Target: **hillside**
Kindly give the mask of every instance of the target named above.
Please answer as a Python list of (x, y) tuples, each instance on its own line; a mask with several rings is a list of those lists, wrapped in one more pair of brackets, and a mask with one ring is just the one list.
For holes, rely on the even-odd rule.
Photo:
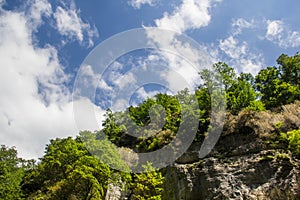
[[(101, 130), (89, 131), (81, 131), (76, 138), (69, 137), (51, 139), (45, 148), (44, 156), (38, 160), (25, 160), (18, 157), (16, 148), (1, 145), (0, 154), (0, 199), (9, 200), (13, 199), (94, 200), (100, 199), (115, 200), (125, 199), (138, 200), (148, 199), (159, 200), (238, 199), (268, 199), (273, 200), (300, 199), (300, 78), (300, 57), (298, 53), (291, 57), (283, 54), (277, 60), (278, 66), (268, 67), (262, 70), (255, 76), (245, 73), (236, 74), (235, 70), (224, 63), (216, 63), (211, 70), (199, 71), (199, 77), (202, 81), (193, 93), (186, 89), (173, 95), (158, 93), (152, 98), (147, 98), (138, 105), (129, 107), (123, 111), (117, 112), (107, 109)], [(200, 153), (202, 144), (209, 150), (204, 156)], [(217, 141), (216, 146), (211, 138), (216, 137)]]

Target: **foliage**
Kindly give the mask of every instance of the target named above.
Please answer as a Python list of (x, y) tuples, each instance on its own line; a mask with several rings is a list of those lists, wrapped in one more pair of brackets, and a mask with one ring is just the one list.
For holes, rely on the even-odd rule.
[(32, 172), (25, 177), (24, 189), (27, 193), (29, 199), (43, 198), (44, 199), (67, 199), (71, 198), (84, 199), (100, 199), (104, 197), (111, 174), (110, 169), (105, 165), (99, 162), (94, 156), (90, 155), (80, 140), (69, 138), (51, 140), (49, 145), (47, 145), (45, 154), (41, 161)]
[(160, 200), (162, 196), (163, 191), (164, 177), (163, 177), (161, 172), (159, 171), (155, 171), (155, 170), (150, 163), (143, 167), (145, 168), (145, 172), (143, 173), (138, 174), (138, 173), (134, 174), (134, 176), (132, 186), (132, 199), (135, 200)]
[[(110, 141), (119, 146), (126, 146), (129, 139), (131, 144), (136, 142), (136, 147), (142, 152), (154, 150), (160, 148), (164, 144), (172, 139), (178, 128), (181, 122), (181, 107), (177, 96), (172, 96), (165, 94), (156, 94), (153, 99), (148, 98), (136, 107), (131, 106), (124, 112), (113, 113), (109, 109), (106, 114), (106, 119), (103, 124), (104, 128), (103, 131)], [(136, 135), (136, 139), (128, 135)], [(188, 96), (184, 98), (183, 101), (187, 100)]]
[(253, 100), (255, 101), (251, 101), (249, 106), (246, 107), (246, 110), (257, 111), (265, 111), (266, 109), (264, 103), (261, 102), (263, 101), (257, 100)]
[(103, 131), (111, 142), (118, 144), (120, 140), (120, 138), (123, 132), (123, 127), (117, 125), (117, 119), (119, 119), (115, 116), (118, 114), (114, 114), (109, 108), (104, 115), (106, 119), (105, 120), (102, 125), (104, 127), (103, 130)]
[(0, 152), (0, 199), (6, 200), (17, 199), (21, 199), (22, 194), (21, 191), (21, 183), (24, 172), (22, 165), (23, 165), (24, 161), (21, 159), (17, 157), (17, 150), (13, 147), (10, 148), (5, 146), (6, 145), (1, 145)]
[(265, 104), (267, 108), (277, 107), (283, 105), (288, 104), (300, 99), (300, 83), (299, 79), (300, 71), (300, 56), (298, 53), (290, 57), (284, 54), (283, 54), (277, 59), (278, 67), (268, 67), (260, 71), (255, 78), (256, 86), (257, 90), (261, 92), (262, 95), (261, 100)]
[(291, 150), (294, 155), (299, 157), (300, 155), (300, 129), (296, 130), (290, 131), (286, 133), (281, 133), (281, 138), (282, 140), (287, 142), (288, 146), (286, 147)]
[[(218, 88), (224, 88), (227, 104), (226, 108), (234, 114), (238, 114), (237, 113), (244, 108), (263, 109), (263, 106), (256, 102), (258, 94), (255, 90), (254, 82), (254, 78), (251, 74), (247, 73), (242, 73), (239, 75), (236, 74), (233, 68), (229, 67), (226, 63), (220, 62), (214, 65), (212, 70), (204, 70), (199, 73), (204, 82), (199, 88), (201, 90), (203, 97), (197, 99), (202, 99), (205, 97), (207, 105), (211, 105), (211, 100), (221, 97), (215, 96), (211, 96), (212, 90)], [(205, 91), (209, 93), (203, 93)], [(209, 95), (211, 97), (206, 97)], [(222, 95), (222, 91), (220, 94)]]
[(300, 77), (300, 57), (299, 53), (297, 53), (293, 56), (289, 56), (285, 54), (280, 55), (277, 60), (277, 62), (279, 65), (279, 69), (281, 72), (281, 79), (285, 82), (287, 82), (294, 86), (299, 86), (300, 84), (299, 75)]
[(116, 169), (124, 171), (128, 171), (130, 170), (127, 164), (123, 161), (120, 153), (116, 145), (115, 145), (108, 140), (108, 138), (105, 138), (105, 134), (101, 131), (98, 131), (94, 133), (92, 133), (89, 131), (81, 131), (79, 137), (91, 155), (92, 155), (96, 158), (101, 162), (106, 164), (110, 167), (114, 169)]
[(279, 122), (275, 124), (276, 129), (280, 129), (282, 126), (283, 128), (284, 122)]
[(257, 95), (254, 89), (248, 81), (241, 79), (239, 79), (227, 92), (227, 100), (228, 104), (227, 108), (236, 114), (241, 110), (244, 108), (250, 107), (250, 108), (257, 104), (258, 103), (254, 103), (257, 97)]

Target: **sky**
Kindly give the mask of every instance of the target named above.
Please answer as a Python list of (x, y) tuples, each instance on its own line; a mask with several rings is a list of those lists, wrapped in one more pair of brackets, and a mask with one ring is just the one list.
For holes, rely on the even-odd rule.
[[(95, 130), (101, 128), (102, 115), (106, 109), (121, 110), (130, 105), (136, 105), (144, 99), (159, 92), (173, 93), (187, 86), (191, 91), (199, 82), (197, 72), (192, 66), (206, 62), (208, 57), (211, 62), (224, 61), (238, 72), (248, 72), (254, 75), (262, 68), (276, 65), (276, 60), (281, 53), (292, 55), (299, 51), (300, 43), (300, 0), (243, 0), (172, 0), (168, 1), (158, 0), (125, 0), (101, 1), (93, 0), (85, 1), (69, 0), (65, 1), (53, 0), (0, 0), (0, 93), (0, 143), (9, 146), (16, 146), (20, 156), (26, 158), (37, 158), (42, 156), (46, 144), (52, 139), (58, 137), (76, 136), (82, 129)], [(100, 73), (91, 63), (93, 49), (100, 47), (113, 36), (137, 28), (142, 29), (147, 36), (147, 42), (152, 41), (160, 48), (170, 49), (171, 52), (152, 49), (143, 49), (132, 51), (118, 57)], [(92, 88), (92, 97), (78, 93), (76, 83), (87, 84), (78, 89)], [(194, 41), (204, 51), (201, 55), (190, 46)], [(123, 39), (121, 46), (135, 41), (135, 38)], [(172, 31), (161, 34), (154, 28)], [(110, 52), (110, 45), (105, 49)], [(91, 112), (95, 119), (91, 120)]]

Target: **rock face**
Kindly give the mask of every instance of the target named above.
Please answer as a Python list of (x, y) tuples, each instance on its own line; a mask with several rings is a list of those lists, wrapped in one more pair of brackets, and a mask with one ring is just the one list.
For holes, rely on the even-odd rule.
[(264, 112), (257, 113), (253, 112), (247, 112), (241, 113), (237, 116), (228, 115), (222, 135), (211, 153), (205, 158), (200, 161), (198, 154), (201, 144), (194, 143), (185, 154), (172, 166), (167, 167), (164, 171), (166, 179), (163, 198), (167, 200), (190, 200), (213, 199), (268, 199), (272, 200), (300, 199), (300, 162), (291, 156), (290, 152), (271, 145), (267, 142), (273, 133), (300, 128), (300, 102), (282, 107), (282, 111), (278, 113)]
[(108, 187), (107, 194), (106, 192), (105, 200), (117, 200), (121, 199), (122, 195), (122, 191), (120, 186), (112, 184), (109, 184)]
[[(295, 163), (291, 162), (288, 158), (280, 158), (276, 154), (275, 150), (269, 150), (242, 156), (235, 156), (224, 158), (220, 158), (210, 157), (196, 163), (190, 164), (176, 164), (167, 168), (165, 173), (166, 178), (165, 191), (163, 199), (186, 200), (213, 199), (296, 199), (300, 199), (299, 182), (300, 184), (300, 175), (299, 166)], [(275, 156), (271, 160), (270, 155)]]
[(106, 192), (105, 199), (106, 200), (125, 200), (129, 198), (130, 194), (130, 189), (129, 191), (126, 187), (126, 183), (125, 183), (120, 180), (119, 182), (115, 183), (110, 183)]

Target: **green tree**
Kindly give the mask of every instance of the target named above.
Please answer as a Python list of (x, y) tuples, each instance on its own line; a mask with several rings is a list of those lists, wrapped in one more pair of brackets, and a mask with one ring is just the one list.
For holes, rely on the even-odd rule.
[[(92, 155), (99, 161), (106, 164), (110, 167), (114, 169), (116, 169), (127, 172), (130, 171), (128, 164), (124, 162), (122, 156), (122, 152), (119, 151), (118, 147), (114, 144), (108, 139), (103, 131), (97, 131), (93, 133), (89, 131), (81, 131), (79, 135), (80, 140), (82, 141), (89, 152)], [(115, 172), (111, 169), (112, 173), (114, 173)], [(126, 179), (128, 177), (121, 177)]]
[[(237, 75), (234, 69), (229, 66), (226, 63), (220, 62), (213, 65), (213, 70), (204, 70), (199, 73), (203, 81), (202, 85), (199, 86), (197, 93), (198, 100), (200, 105), (214, 105), (219, 102), (225, 102), (220, 99), (225, 97), (221, 96), (225, 94), (220, 90), (224, 89), (226, 98), (227, 105), (227, 109), (233, 113), (236, 114), (241, 110), (255, 104), (258, 94), (255, 90), (254, 78), (251, 74), (247, 73), (242, 73), (239, 75)], [(220, 91), (220, 92), (215, 92), (212, 97), (213, 91)], [(211, 108), (206, 107), (206, 111)]]
[(146, 172), (138, 174), (140, 173), (138, 173), (134, 174), (134, 176), (132, 186), (132, 195), (131, 199), (134, 200), (159, 200), (162, 198), (163, 188), (164, 181), (165, 179), (160, 171), (156, 171), (152, 166), (150, 162), (144, 167)]
[[(244, 108), (249, 107), (256, 99), (258, 95), (257, 94), (253, 86), (250, 81), (252, 80), (251, 75), (248, 74), (247, 77), (243, 76), (240, 76), (236, 82), (228, 89), (226, 93), (227, 101), (227, 108), (233, 112), (235, 114), (236, 114), (241, 110)], [(241, 74), (244, 75), (246, 74)]]
[(261, 98), (262, 102), (266, 105), (267, 108), (277, 107), (286, 104), (288, 104), (300, 99), (300, 83), (299, 79), (300, 69), (300, 56), (298, 53), (294, 56), (290, 57), (284, 54), (283, 54), (277, 59), (278, 67), (267, 67), (266, 69), (262, 69), (257, 75), (255, 79), (257, 90), (261, 92), (262, 97)]
[(151, 98), (147, 99), (137, 106), (131, 106), (123, 112), (114, 113), (109, 109), (105, 115), (106, 119), (103, 123), (104, 128), (103, 131), (109, 140), (118, 146), (130, 147), (131, 148), (136, 148), (140, 151), (144, 152), (158, 149), (164, 144), (171, 140), (175, 133), (176, 133), (181, 122), (181, 107), (179, 97), (175, 95), (173, 96), (165, 94), (158, 94)]
[(22, 194), (21, 191), (21, 183), (24, 172), (23, 167), (22, 169), (23, 161), (23, 160), (17, 157), (17, 150), (13, 147), (10, 148), (5, 146), (6, 145), (1, 145), (0, 152), (0, 199), (6, 200), (17, 199), (21, 199)]
[(118, 120), (119, 120), (123, 117), (119, 116), (123, 114), (121, 113), (113, 113), (112, 110), (108, 109), (104, 115), (105, 117), (105, 119), (102, 125), (104, 127), (102, 131), (104, 132), (110, 141), (116, 144), (119, 144), (121, 138), (124, 132), (124, 130), (126, 127), (118, 125)]
[(297, 53), (293, 56), (289, 56), (285, 54), (280, 55), (277, 60), (277, 62), (279, 65), (279, 69), (281, 72), (281, 77), (282, 81), (286, 82), (294, 86), (299, 86), (300, 84), (300, 78), (299, 80), (300, 74), (300, 57), (299, 53)]
[(111, 174), (110, 168), (98, 161), (94, 156), (90, 155), (82, 142), (78, 138), (73, 140), (70, 136), (69, 138), (51, 140), (49, 145), (46, 148), (45, 154), (41, 161), (32, 172), (25, 177), (23, 188), (27, 193), (28, 199), (36, 199), (40, 198), (49, 199), (68, 199), (72, 198), (79, 199), (100, 199), (104, 197)]
[(214, 64), (213, 67), (216, 72), (218, 72), (215, 76), (216, 80), (217, 80), (221, 81), (226, 91), (230, 90), (231, 87), (236, 84), (237, 76), (235, 70), (229, 66), (225, 63), (224, 62), (221, 62)]

